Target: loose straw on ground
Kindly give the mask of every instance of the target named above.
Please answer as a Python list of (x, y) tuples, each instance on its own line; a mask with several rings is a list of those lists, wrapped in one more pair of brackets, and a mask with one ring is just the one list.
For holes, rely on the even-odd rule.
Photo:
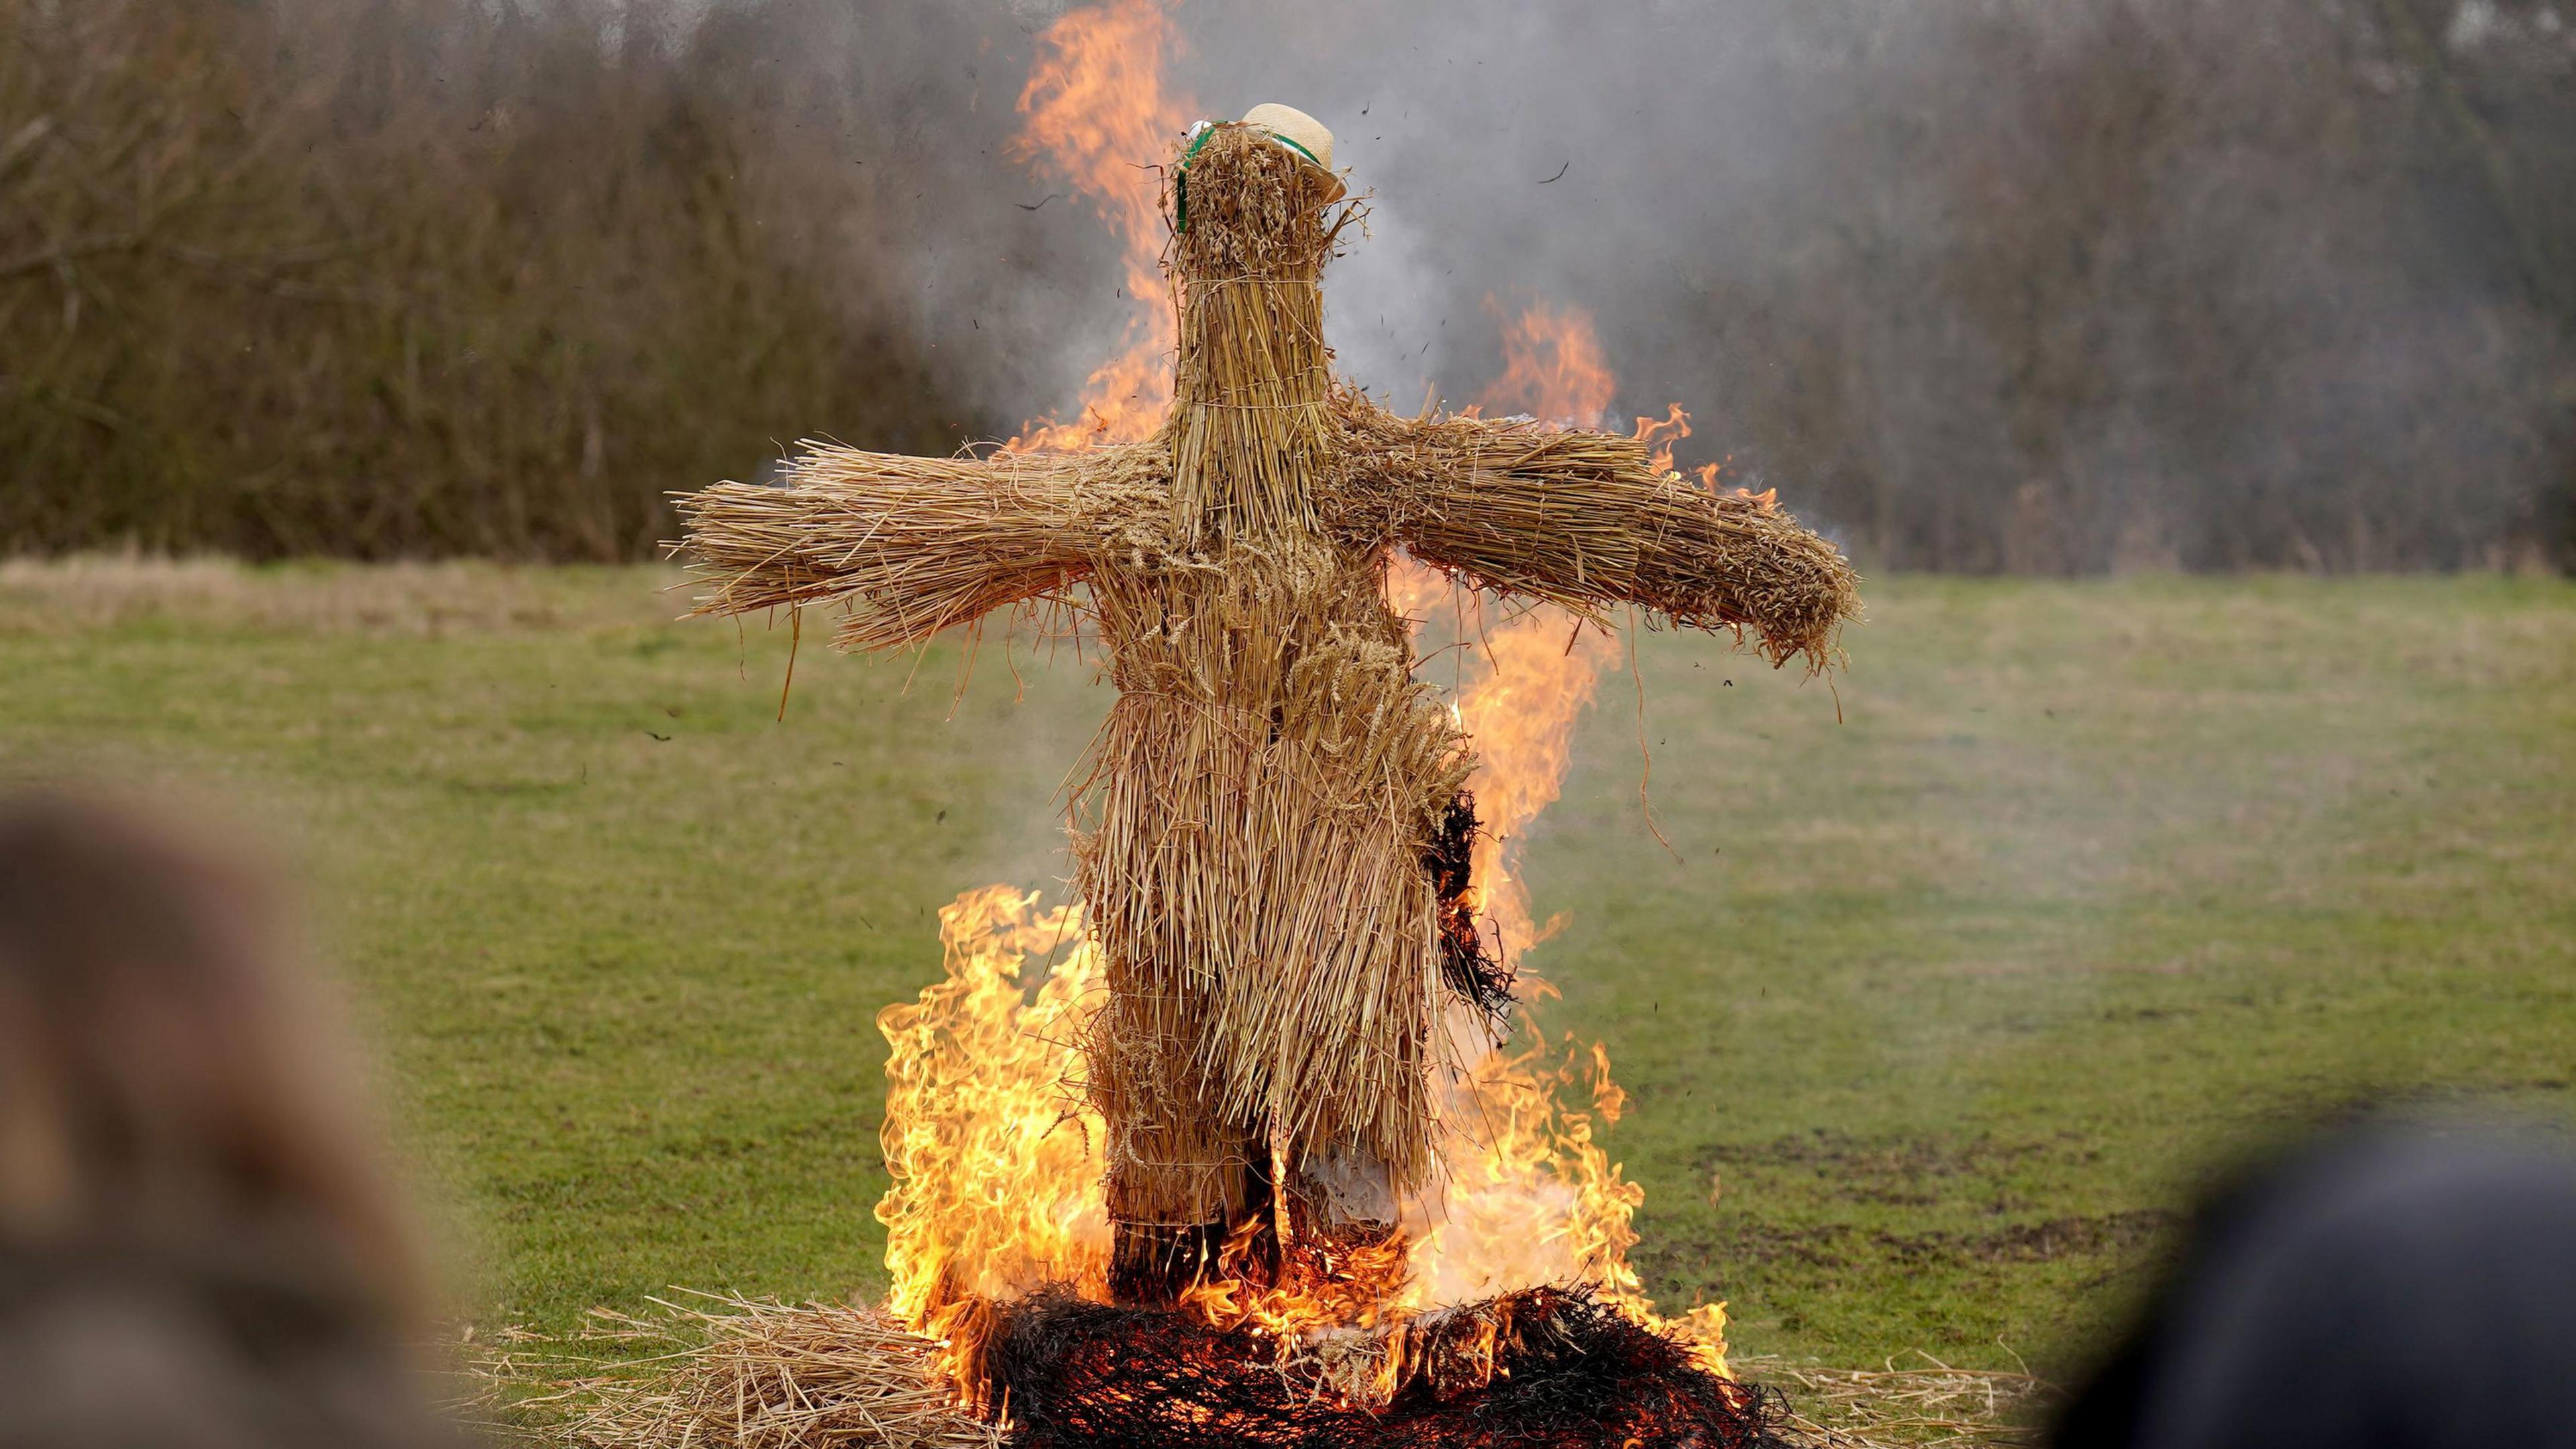
[[(569, 1347), (520, 1333), (464, 1354), (477, 1390), (464, 1407), (503, 1433), (574, 1449), (1000, 1449), (1002, 1432), (961, 1409), (940, 1370), (938, 1345), (906, 1331), (881, 1311), (860, 1305), (811, 1302), (798, 1305), (720, 1295), (696, 1295), (708, 1306), (691, 1308), (658, 1300), (652, 1317), (593, 1310), (594, 1325)], [(554, 1352), (584, 1345), (642, 1353), (610, 1362)]]
[(1789, 1410), (1788, 1427), (1826, 1449), (2029, 1449), (2039, 1442), (2035, 1420), (2058, 1389), (2027, 1371), (1959, 1370), (1917, 1350), (1920, 1367), (1891, 1360), (1878, 1369), (1840, 1369), (1763, 1357), (1738, 1357), (1738, 1372), (1783, 1391)]

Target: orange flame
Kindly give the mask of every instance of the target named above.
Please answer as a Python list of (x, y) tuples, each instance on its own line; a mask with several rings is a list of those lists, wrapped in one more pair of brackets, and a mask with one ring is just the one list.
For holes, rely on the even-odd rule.
[[(943, 1343), (960, 1386), (975, 1384), (992, 1304), (1052, 1282), (1104, 1294), (1109, 1234), (1102, 1188), (1102, 1125), (1081, 1100), (1079, 1037), (1100, 992), (1101, 964), (1074, 905), (1041, 910), (1035, 895), (997, 886), (967, 893), (941, 912), (944, 979), (878, 1018), (891, 1046), (884, 1148), (892, 1184), (876, 1212), (887, 1228), (892, 1313)], [(1692, 1343), (1708, 1368), (1724, 1373), (1723, 1305), (1708, 1305), (1670, 1322), (1657, 1317), (1626, 1257), (1642, 1192), (1594, 1140), (1624, 1103), (1602, 1049), (1536, 1041), (1517, 1053), (1491, 1049), (1457, 1084), (1442, 1126), (1449, 1178), (1436, 1200), (1410, 1205), (1402, 1238), (1349, 1251), (1306, 1242), (1265, 1286), (1228, 1274), (1195, 1286), (1185, 1299), (1212, 1322), (1268, 1335), (1348, 1399), (1383, 1403), (1405, 1377), (1406, 1323), (1447, 1307), (1542, 1283), (1589, 1282), (1603, 1302)], [(1162, 67), (1182, 43), (1162, 0), (1106, 0), (1051, 24), (1018, 107), (1027, 120), (1013, 154), (1089, 202), (1121, 235), (1132, 314), (1121, 355), (1092, 372), (1075, 422), (1036, 421), (1006, 447), (1064, 449), (1150, 437), (1170, 405), (1175, 318), (1158, 262), (1163, 238), (1153, 163), (1197, 106), (1166, 90)], [(1507, 963), (1543, 937), (1516, 874), (1525, 830), (1558, 797), (1575, 722), (1618, 650), (1608, 633), (1544, 607), (1472, 631), (1482, 670), (1454, 703), (1483, 760), (1472, 785), (1485, 826), (1472, 866), (1474, 905)], [(1506, 366), (1477, 407), (1528, 413), (1561, 425), (1598, 426), (1609, 417), (1616, 383), (1588, 313), (1539, 301), (1502, 323)], [(1390, 601), (1418, 620), (1446, 601), (1462, 619), (1470, 607), (1447, 579), (1400, 559), (1389, 580)], [(1666, 470), (1689, 417), (1677, 406), (1636, 428)], [(1497, 1327), (1476, 1329), (1489, 1365)]]
[(1112, 0), (1097, 7), (1067, 11), (1038, 36), (1040, 56), (1017, 103), (1025, 122), (1009, 153), (1047, 178), (1063, 182), (1111, 223), (1124, 245), (1125, 295), (1134, 300), (1121, 352), (1089, 374), (1074, 421), (1034, 420), (1004, 446), (1009, 451), (1064, 450), (1147, 439), (1162, 422), (1173, 398), (1169, 356), (1176, 347), (1177, 325), (1159, 260), (1163, 243), (1157, 163), (1197, 109), (1195, 101), (1165, 90), (1164, 65), (1183, 43), (1162, 0)]
[[(1552, 606), (1541, 605), (1477, 636), (1486, 671), (1455, 703), (1483, 763), (1470, 784), (1485, 831), (1477, 842), (1471, 873), (1472, 906), (1494, 929), (1496, 947), (1508, 966), (1519, 951), (1550, 936), (1561, 922), (1534, 925), (1525, 892), (1514, 877), (1521, 833), (1558, 795), (1569, 764), (1572, 724), (1592, 698), (1599, 676), (1619, 658), (1615, 639)], [(1610, 415), (1617, 384), (1589, 312), (1540, 299), (1501, 323), (1505, 370), (1479, 397), (1474, 410), (1492, 414), (1517, 411), (1558, 427), (1599, 427)], [(1420, 620), (1451, 586), (1427, 569), (1406, 559), (1391, 573), (1390, 596), (1399, 612)], [(1690, 413), (1674, 402), (1664, 418), (1636, 417), (1633, 437), (1649, 446), (1652, 467), (1673, 473), (1675, 444), (1691, 436)], [(1698, 469), (1702, 485), (1714, 488), (1720, 463)]]
[[(1589, 312), (1575, 307), (1557, 307), (1542, 299), (1530, 303), (1517, 318), (1500, 318), (1506, 370), (1478, 397), (1478, 409), (1495, 414), (1520, 413), (1566, 427), (1600, 427), (1609, 417), (1616, 383)], [(1484, 309), (1499, 316), (1499, 305), (1490, 293), (1483, 301)]]
[[(1490, 946), (1507, 965), (1547, 934), (1532, 919), (1526, 892), (1514, 877), (1523, 832), (1557, 797), (1568, 765), (1573, 724), (1592, 697), (1599, 675), (1617, 658), (1614, 641), (1560, 609), (1544, 605), (1470, 634), (1484, 665), (1482, 674), (1458, 693), (1454, 707), (1481, 758), (1471, 785), (1482, 826), (1472, 857), (1470, 906), (1486, 928)], [(1479, 411), (1525, 413), (1559, 426), (1594, 426), (1610, 412), (1616, 383), (1588, 312), (1541, 301), (1502, 323), (1505, 370), (1477, 399)], [(1451, 583), (1419, 563), (1402, 559), (1390, 573), (1389, 596), (1398, 613), (1425, 620), (1438, 602), (1455, 602)], [(1483, 599), (1473, 605), (1481, 622)]]
[[(940, 912), (945, 977), (913, 1002), (886, 1007), (877, 1022), (889, 1042), (887, 1106), (880, 1138), (892, 1185), (875, 1210), (887, 1230), (888, 1310), (917, 1331), (947, 1343), (961, 1384), (979, 1377), (965, 1371), (981, 1354), (984, 1303), (1064, 1282), (1094, 1294), (1105, 1292), (1110, 1236), (1103, 1190), (1102, 1124), (1080, 1097), (1078, 1038), (1096, 1004), (1103, 969), (1075, 906), (1040, 911), (1035, 894), (992, 885), (966, 893)], [(1033, 999), (1024, 994), (1020, 979), (1032, 959), (1049, 963)]]
[[(1630, 1223), (1644, 1195), (1594, 1139), (1595, 1127), (1615, 1123), (1624, 1101), (1600, 1045), (1578, 1051), (1570, 1040), (1553, 1049), (1535, 1031), (1536, 1043), (1521, 1051), (1490, 1050), (1452, 1091), (1442, 1126), (1450, 1179), (1438, 1202), (1422, 1204), (1411, 1229), (1405, 1309), (1415, 1311), (1468, 1302), (1537, 1283), (1581, 1281), (1629, 1316), (1684, 1337), (1710, 1369), (1724, 1373), (1723, 1305), (1705, 1305), (1672, 1322), (1658, 1318), (1625, 1254), (1638, 1239)], [(1518, 871), (1525, 829), (1557, 798), (1570, 761), (1573, 726), (1619, 652), (1614, 639), (1557, 608), (1540, 606), (1474, 635), (1484, 673), (1459, 691), (1455, 705), (1480, 754), (1470, 785), (1483, 826), (1473, 857), (1471, 901), (1507, 966), (1562, 924), (1561, 918), (1536, 927)], [(1539, 301), (1503, 324), (1505, 371), (1477, 400), (1481, 410), (1522, 412), (1559, 426), (1593, 426), (1610, 413), (1616, 382), (1588, 313)], [(1390, 597), (1401, 612), (1422, 620), (1453, 586), (1420, 564), (1402, 560), (1390, 576)], [(1689, 435), (1688, 414), (1676, 403), (1663, 419), (1637, 418), (1636, 436), (1654, 449), (1654, 465), (1670, 471), (1672, 444)], [(1572, 1091), (1590, 1099), (1589, 1112), (1562, 1105)]]
[[(1595, 1140), (1595, 1128), (1614, 1125), (1626, 1105), (1601, 1044), (1580, 1048), (1570, 1036), (1552, 1046), (1533, 1024), (1527, 1049), (1491, 1052), (1455, 1091), (1446, 1120), (1450, 1179), (1437, 1201), (1423, 1205), (1411, 1231), (1406, 1308), (1415, 1311), (1472, 1302), (1533, 1284), (1579, 1282), (1591, 1285), (1597, 1298), (1633, 1320), (1681, 1338), (1709, 1370), (1725, 1375), (1724, 1304), (1704, 1304), (1673, 1320), (1658, 1316), (1626, 1254), (1639, 1239), (1631, 1221), (1645, 1194)], [(1588, 1100), (1589, 1110), (1566, 1106), (1568, 1095)]]

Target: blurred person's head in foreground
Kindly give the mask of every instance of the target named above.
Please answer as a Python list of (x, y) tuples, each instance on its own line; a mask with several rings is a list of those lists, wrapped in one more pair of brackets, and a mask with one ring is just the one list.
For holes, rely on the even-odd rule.
[(2242, 1174), (2201, 1212), (2179, 1264), (2099, 1374), (2063, 1408), (2054, 1436), (2057, 1449), (2247, 1449), (2298, 1446), (2410, 1449), (2576, 1446), (2576, 1159), (2559, 1143), (2492, 1125), (2390, 1120), (2330, 1131), (2276, 1162)]
[(403, 1344), (420, 1322), (422, 1278), (406, 1220), (377, 1160), (343, 1031), (315, 984), (295, 969), (277, 890), (235, 847), (198, 839), (125, 810), (54, 793), (0, 797), (0, 1446), (408, 1444), (437, 1442)]

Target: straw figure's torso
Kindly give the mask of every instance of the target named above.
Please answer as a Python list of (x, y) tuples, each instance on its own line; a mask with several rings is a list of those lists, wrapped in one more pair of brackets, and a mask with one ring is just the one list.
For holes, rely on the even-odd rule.
[[(1094, 580), (1093, 592), (1120, 697), (1105, 731), (1076, 850), (1079, 884), (1109, 965), (1111, 1005), (1090, 1038), (1091, 1091), (1111, 1124), (1111, 1207), (1118, 1220), (1189, 1231), (1261, 1210), (1275, 1145), (1292, 1200), (1336, 1219), (1391, 1220), (1393, 1191), (1427, 1172), (1434, 1040), (1441, 1006), (1436, 902), (1420, 845), (1464, 778), (1468, 760), (1446, 709), (1413, 678), (1409, 632), (1384, 604), (1384, 554), (1328, 535), (1317, 516), (1317, 483), (1333, 462), (1330, 356), (1322, 337), (1320, 275), (1329, 246), (1325, 174), (1246, 128), (1226, 128), (1201, 145), (1186, 174), (1188, 216), (1171, 249), (1182, 309), (1174, 412), (1159, 441), (1171, 453), (1169, 563)], [(1161, 1258), (1185, 1264), (1203, 1245), (1161, 1242)], [(1167, 1236), (1138, 1234), (1122, 1265)], [(1337, 1205), (1300, 1184), (1339, 1183)]]
[(1473, 761), (1436, 691), (1414, 679), (1408, 628), (1384, 603), (1384, 572), (1394, 544), (1475, 584), (1590, 611), (1625, 601), (1663, 622), (1754, 630), (1766, 656), (1823, 664), (1856, 597), (1840, 555), (1763, 500), (1718, 497), (1651, 466), (1641, 444), (1602, 434), (1465, 418), (1396, 419), (1332, 378), (1321, 326), (1320, 272), (1347, 218), (1330, 175), (1250, 125), (1219, 126), (1188, 157), (1184, 219), (1169, 249), (1181, 307), (1175, 410), (1155, 440), (1081, 454), (923, 460), (814, 447), (783, 491), (723, 485), (684, 500), (709, 613), (835, 600), (853, 605), (841, 641), (870, 649), (910, 644), (996, 608), (1086, 584), (1119, 695), (1076, 798), (1076, 880), (1107, 964), (1108, 997), (1085, 1042), (1090, 1094), (1110, 1127), (1108, 1199), (1118, 1238), (1112, 1285), (1124, 1297), (1156, 1297), (1197, 1269), (1229, 1226), (1284, 1203), (1301, 1224), (1340, 1235), (1391, 1225), (1396, 1197), (1428, 1179), (1444, 1010), (1459, 997), (1456, 933), (1429, 860)]

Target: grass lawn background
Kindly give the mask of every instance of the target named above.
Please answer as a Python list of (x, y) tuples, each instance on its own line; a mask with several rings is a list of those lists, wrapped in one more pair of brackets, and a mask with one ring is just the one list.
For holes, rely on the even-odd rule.
[[(1572, 920), (1531, 962), (1563, 989), (1547, 1027), (1607, 1041), (1633, 1109), (1609, 1141), (1648, 1192), (1637, 1259), (1659, 1295), (1731, 1299), (1738, 1350), (1861, 1364), (1919, 1347), (1961, 1364), (2064, 1363), (2121, 1310), (2212, 1167), (2339, 1105), (2383, 1096), (2478, 1096), (2565, 1121), (2576, 1097), (2576, 586), (2543, 579), (2142, 579), (2091, 582), (1880, 579), (1835, 698), (1702, 637), (1646, 636), (1641, 651), (1662, 849), (1642, 822), (1632, 687), (1607, 680), (1562, 800), (1531, 834), (1526, 872), (1540, 911)], [(203, 801), (256, 822), (305, 880), (322, 953), (346, 973), (425, 1192), (460, 1224), (473, 1313), (561, 1330), (593, 1303), (632, 1307), (669, 1284), (817, 1296), (881, 1287), (878, 1010), (936, 976), (935, 908), (971, 885), (1056, 877), (1053, 795), (1107, 703), (1082, 664), (985, 654), (960, 701), (956, 652), (872, 666), (806, 644), (784, 724), (777, 723), (785, 635), (673, 622), (664, 571), (134, 565), (0, 566), (0, 777), (87, 779)]]

